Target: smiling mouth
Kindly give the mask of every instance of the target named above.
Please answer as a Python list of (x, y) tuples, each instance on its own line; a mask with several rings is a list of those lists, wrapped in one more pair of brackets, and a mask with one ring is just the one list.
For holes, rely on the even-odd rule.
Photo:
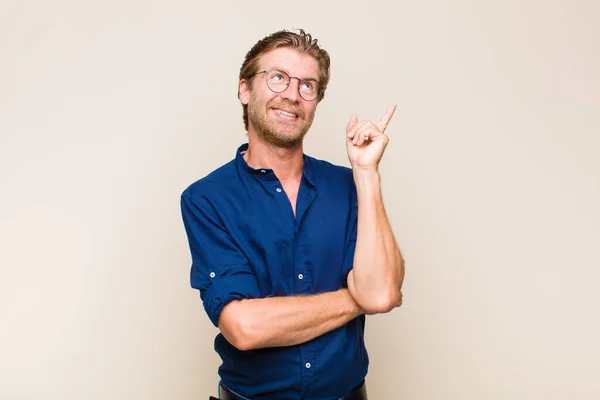
[(284, 117), (290, 118), (294, 118), (294, 119), (298, 118), (298, 115), (292, 112), (279, 109), (275, 108), (273, 108), (273, 112), (274, 111), (278, 114)]

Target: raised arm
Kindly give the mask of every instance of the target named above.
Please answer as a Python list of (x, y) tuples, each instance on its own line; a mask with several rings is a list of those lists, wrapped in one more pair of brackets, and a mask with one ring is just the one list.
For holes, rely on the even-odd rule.
[(348, 275), (348, 285), (350, 292), (361, 308), (370, 314), (387, 312), (400, 305), (402, 301), (401, 289), (404, 277), (404, 261), (391, 229), (383, 204), (378, 166), (389, 139), (384, 132), (395, 110), (395, 106), (391, 106), (377, 125), (369, 121), (359, 122), (354, 115), (347, 127), (347, 149), (357, 190), (358, 208), (358, 218), (357, 237), (353, 268)]

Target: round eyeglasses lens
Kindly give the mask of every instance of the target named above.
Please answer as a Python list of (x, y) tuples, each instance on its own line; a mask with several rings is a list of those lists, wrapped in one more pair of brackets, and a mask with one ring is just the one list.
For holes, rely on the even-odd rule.
[(267, 76), (267, 83), (270, 89), (275, 92), (282, 92), (286, 90), (289, 85), (290, 78), (285, 72), (281, 71), (270, 71)]
[[(269, 72), (266, 78), (268, 87), (274, 92), (279, 93), (285, 91), (288, 87), (290, 82), (290, 78), (288, 74), (282, 71), (276, 70)], [(299, 80), (298, 89), (299, 93), (302, 98), (307, 101), (313, 101), (318, 97), (320, 89), (318, 81), (311, 79), (305, 79), (300, 81)]]
[(308, 101), (314, 100), (318, 97), (319, 91), (319, 84), (316, 80), (310, 79), (306, 79), (299, 82), (299, 90), (301, 97)]

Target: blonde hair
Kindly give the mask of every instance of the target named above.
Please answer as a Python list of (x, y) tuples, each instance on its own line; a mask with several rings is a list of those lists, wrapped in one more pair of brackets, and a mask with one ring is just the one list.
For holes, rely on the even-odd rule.
[[(299, 28), (299, 34), (285, 30), (278, 31), (258, 41), (247, 53), (240, 69), (239, 80), (246, 79), (248, 83), (248, 87), (252, 89), (252, 82), (251, 78), (258, 72), (258, 65), (260, 56), (276, 48), (290, 48), (296, 50), (301, 53), (309, 54), (318, 62), (319, 68), (319, 75), (320, 91), (317, 101), (319, 102), (324, 98), (325, 90), (329, 81), (330, 75), (330, 58), (328, 53), (319, 47), (317, 39), (313, 39), (312, 36)], [(243, 119), (246, 131), (248, 128), (248, 120), (247, 105), (242, 103), (243, 111)], [(239, 84), (238, 86), (238, 98), (239, 96)]]

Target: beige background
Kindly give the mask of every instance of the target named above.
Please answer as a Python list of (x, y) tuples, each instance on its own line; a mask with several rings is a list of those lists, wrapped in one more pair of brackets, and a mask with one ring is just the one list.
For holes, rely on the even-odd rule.
[(204, 313), (197, 293), (188, 286), (190, 258), (179, 210), (179, 194), (190, 183), (231, 159), (245, 138), (236, 91), (238, 70), (245, 53), (256, 40), (278, 29), (304, 28), (315, 35), (332, 56), (332, 81), (306, 142), (306, 153), (347, 166), (343, 129), (351, 114), (377, 120), (391, 102), (399, 105), (388, 131), (391, 138), (382, 166), (385, 203), (407, 263), (403, 307), (387, 315), (367, 318), (367, 338), (372, 362), (368, 382), (373, 399), (600, 399), (600, 333), (598, 287), (600, 260), (600, 112), (599, 2), (589, 1), (448, 1), (274, 2), (220, 1), (209, 6), (200, 1), (1, 1), (0, 8), (0, 399), (203, 399), (216, 392), (218, 359), (211, 347), (215, 331)]

